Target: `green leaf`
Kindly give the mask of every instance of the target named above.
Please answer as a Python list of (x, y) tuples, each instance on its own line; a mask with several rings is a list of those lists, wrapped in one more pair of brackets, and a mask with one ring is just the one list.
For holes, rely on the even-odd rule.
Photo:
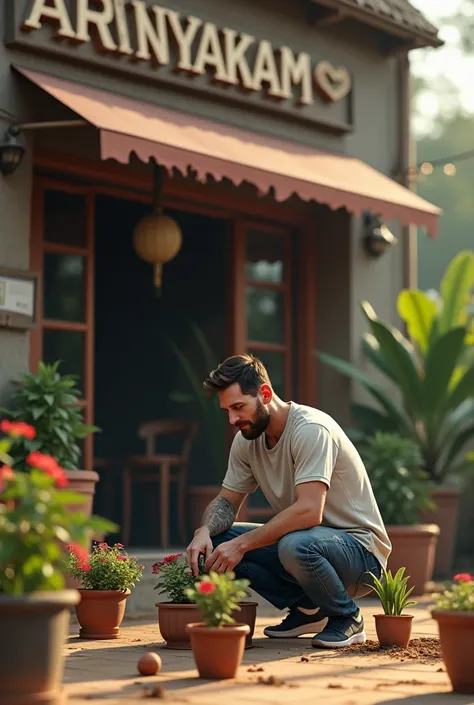
[(350, 363), (325, 353), (318, 352), (317, 355), (321, 361), (330, 366), (340, 373), (356, 381), (369, 391), (384, 409), (397, 427), (408, 435), (412, 435), (413, 431), (412, 422), (402, 408), (395, 403), (388, 392), (387, 392), (370, 377)]
[(454, 462), (461, 451), (472, 438), (474, 438), (474, 424), (457, 433), (450, 446), (448, 446), (447, 454), (442, 467), (441, 473), (444, 477), (449, 471)]
[(399, 295), (397, 303), (397, 307), (399, 314), (407, 325), (409, 334), (412, 339), (416, 341), (421, 352), (425, 354), (429, 346), (432, 325), (437, 313), (436, 303), (428, 298), (423, 292), (416, 290), (403, 290)]
[(382, 350), (378, 341), (371, 333), (364, 333), (362, 337), (363, 345), (363, 349), (370, 362), (383, 374), (392, 381), (396, 383), (396, 379), (386, 361)]
[(84, 496), (77, 492), (69, 490), (62, 490), (55, 493), (55, 500), (57, 504), (64, 505), (80, 505), (84, 504)]
[(363, 302), (362, 308), (369, 322), (373, 334), (379, 343), (385, 359), (389, 367), (399, 384), (405, 400), (412, 410), (418, 412), (420, 408), (421, 390), (421, 381), (417, 370), (414, 351), (409, 352), (410, 345), (398, 330), (387, 325), (378, 318), (372, 308), (367, 302)]
[(422, 394), (425, 413), (430, 415), (436, 412), (441, 405), (446, 403), (451, 378), (460, 358), (464, 345), (465, 329), (461, 327), (448, 331), (436, 340), (426, 356), (425, 375), (422, 387)]
[(463, 403), (466, 399), (474, 397), (474, 365), (466, 371), (456, 384), (447, 400), (446, 405), (443, 410), (446, 412), (457, 407)]
[(377, 431), (390, 432), (396, 431), (398, 426), (394, 425), (393, 420), (389, 417), (370, 406), (356, 403), (351, 403), (351, 409), (352, 417), (360, 429), (366, 434), (370, 436), (375, 434)]
[(469, 297), (474, 286), (474, 253), (469, 251), (462, 251), (451, 261), (446, 271), (441, 284), (441, 294), (443, 301), (443, 310), (439, 317), (439, 329), (440, 333), (444, 333), (450, 329), (466, 322), (466, 307)]

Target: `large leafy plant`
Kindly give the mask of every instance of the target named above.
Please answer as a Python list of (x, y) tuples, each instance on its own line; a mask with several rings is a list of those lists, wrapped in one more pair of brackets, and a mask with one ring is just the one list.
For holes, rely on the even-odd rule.
[(16, 595), (22, 595), (37, 591), (58, 590), (64, 588), (64, 545), (69, 544), (81, 561), (87, 558), (86, 544), (91, 531), (98, 533), (108, 533), (116, 531), (118, 527), (113, 523), (95, 516), (88, 518), (84, 512), (71, 509), (72, 505), (83, 505), (83, 495), (67, 490), (68, 479), (64, 471), (51, 455), (34, 451), (26, 457), (30, 472), (14, 471), (11, 466), (12, 460), (9, 454), (13, 443), (22, 435), (34, 439), (35, 429), (27, 424), (3, 421), (1, 425), (2, 431), (7, 434), (0, 442), (0, 544), (0, 592)]
[[(438, 305), (421, 291), (403, 290), (398, 297), (398, 310), (406, 324), (410, 337), (379, 318), (369, 302), (363, 302), (362, 307), (371, 331), (363, 336), (363, 346), (370, 363), (385, 377), (389, 384), (383, 385), (354, 365), (327, 354), (319, 353), (320, 359), (344, 375), (359, 383), (374, 399), (376, 406), (354, 403), (351, 411), (358, 428), (352, 435), (356, 441), (380, 431), (395, 433), (414, 440), (418, 444), (423, 460), (423, 468), (435, 483), (440, 484), (449, 478), (458, 479), (474, 467), (474, 457), (466, 452), (466, 446), (474, 436), (474, 388), (473, 323), (468, 304), (474, 283), (474, 253), (466, 251), (456, 256), (447, 269), (441, 285), (441, 299)], [(396, 389), (401, 400), (398, 404)]]
[(12, 419), (24, 422), (35, 427), (36, 435), (34, 439), (18, 437), (11, 448), (12, 466), (16, 469), (27, 469), (26, 458), (29, 453), (36, 450), (49, 453), (56, 459), (60, 466), (68, 470), (78, 469), (81, 461), (81, 451), (79, 443), (90, 433), (97, 431), (97, 428), (83, 423), (82, 412), (78, 404), (80, 396), (75, 377), (71, 375), (62, 375), (58, 372), (59, 362), (52, 364), (40, 362), (37, 373), (27, 373), (20, 379), (13, 382), (12, 409), (2, 411)]
[[(196, 581), (191, 568), (186, 561), (182, 553), (167, 555), (164, 559), (153, 564), (152, 569), (153, 574), (158, 575), (158, 583), (154, 589), (158, 589), (160, 595), (166, 595), (171, 603), (180, 604), (190, 604), (192, 601), (188, 596), (186, 591), (193, 588)], [(201, 559), (199, 567), (201, 575), (203, 571), (203, 561)]]
[(413, 525), (418, 523), (421, 510), (432, 508), (430, 493), (431, 487), (426, 474), (422, 469), (422, 459), (418, 446), (414, 441), (392, 434), (378, 432), (361, 445), (360, 452), (371, 481), (373, 490), (384, 521), (388, 525)]
[(174, 391), (170, 396), (172, 401), (193, 408), (197, 418), (205, 432), (212, 458), (214, 475), (216, 482), (220, 482), (224, 473), (227, 462), (226, 421), (216, 396), (208, 397), (205, 393), (203, 387), (203, 381), (210, 371), (218, 367), (218, 362), (202, 329), (195, 323), (191, 323), (190, 327), (201, 355), (201, 361), (192, 356), (187, 354), (172, 340), (167, 336), (163, 337), (173, 352), (187, 380), (187, 389)]

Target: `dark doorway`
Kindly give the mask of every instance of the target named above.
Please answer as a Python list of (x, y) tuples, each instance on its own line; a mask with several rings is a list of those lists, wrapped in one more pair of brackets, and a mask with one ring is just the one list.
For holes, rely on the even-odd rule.
[[(180, 225), (183, 235), (182, 248), (174, 260), (163, 266), (163, 289), (159, 296), (154, 288), (152, 266), (138, 258), (133, 248), (133, 230), (139, 219), (151, 211), (148, 205), (106, 196), (96, 198), (95, 248), (95, 423), (102, 429), (95, 438), (95, 456), (114, 461), (115, 469), (104, 473), (98, 486), (95, 512), (109, 514), (116, 522), (121, 523), (122, 489), (121, 461), (126, 455), (144, 453), (143, 442), (137, 436), (138, 427), (143, 422), (162, 418), (193, 415), (191, 409), (173, 400), (173, 392), (186, 388), (187, 381), (176, 357), (165, 339), (172, 340), (189, 358), (200, 376), (208, 372), (196, 348), (190, 324), (196, 323), (203, 332), (216, 358), (221, 360), (226, 354), (228, 297), (226, 264), (229, 241), (229, 229), (227, 221), (205, 217), (190, 213), (166, 210)], [(159, 500), (157, 485), (137, 485), (134, 494), (134, 517), (131, 543), (136, 546), (157, 546), (159, 537)], [(206, 484), (208, 438), (201, 431), (193, 448), (189, 477), (191, 483)], [(175, 516), (171, 506), (170, 519), (171, 542), (177, 543)]]

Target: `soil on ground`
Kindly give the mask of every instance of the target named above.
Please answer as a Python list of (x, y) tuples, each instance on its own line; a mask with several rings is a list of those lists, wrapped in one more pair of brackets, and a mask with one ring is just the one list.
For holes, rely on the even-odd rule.
[(338, 650), (341, 653), (353, 653), (359, 655), (368, 655), (378, 657), (386, 657), (400, 661), (409, 660), (415, 660), (424, 663), (431, 663), (442, 659), (439, 638), (433, 638), (423, 637), (411, 640), (406, 649), (396, 646), (383, 647), (376, 641), (368, 640), (364, 644), (354, 645)]

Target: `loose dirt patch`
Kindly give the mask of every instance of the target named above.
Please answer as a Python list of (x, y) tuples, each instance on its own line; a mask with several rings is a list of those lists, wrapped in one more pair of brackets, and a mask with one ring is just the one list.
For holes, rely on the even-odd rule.
[(355, 645), (340, 649), (337, 651), (344, 654), (370, 655), (370, 656), (394, 659), (399, 661), (414, 660), (424, 663), (431, 663), (442, 659), (439, 639), (435, 638), (422, 637), (414, 639), (411, 641), (406, 649), (395, 646), (385, 647), (381, 647), (379, 642), (368, 640), (365, 644)]

